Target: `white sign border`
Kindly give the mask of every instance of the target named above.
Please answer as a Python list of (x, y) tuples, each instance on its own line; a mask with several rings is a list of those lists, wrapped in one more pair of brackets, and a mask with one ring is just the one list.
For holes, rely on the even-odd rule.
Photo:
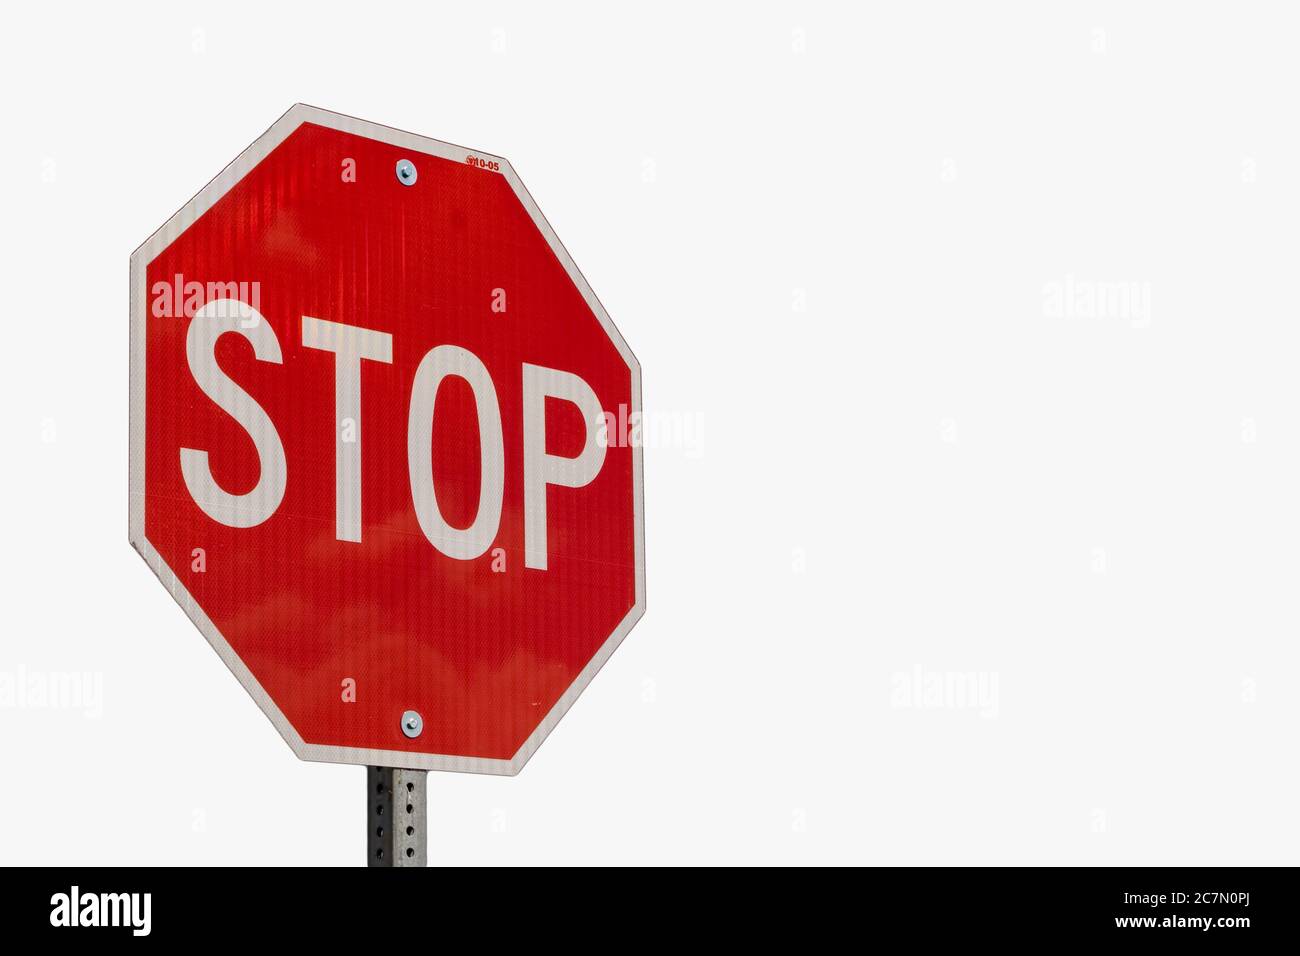
[(633, 445), (636, 603), (511, 759), (505, 760), (309, 744), (301, 736), (150, 543), (144, 532), (145, 400), (146, 266), (305, 121), (464, 164), (472, 156), (496, 163), (630, 369), (632, 413), (642, 412), (640, 364), (509, 162), (503, 158), (302, 104), (294, 105), (133, 253), (130, 262), (130, 425), (129, 540), (301, 760), (432, 770), (514, 775), (519, 772), (645, 612), (645, 588), (643, 462), (640, 444)]

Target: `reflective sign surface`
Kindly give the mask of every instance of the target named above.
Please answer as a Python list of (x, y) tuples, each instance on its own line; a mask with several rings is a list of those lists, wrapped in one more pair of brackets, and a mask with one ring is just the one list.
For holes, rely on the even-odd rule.
[(506, 161), (310, 108), (296, 106), (132, 258), (132, 540), (295, 749), (308, 759), (507, 773), (517, 771), (643, 610), (638, 366)]

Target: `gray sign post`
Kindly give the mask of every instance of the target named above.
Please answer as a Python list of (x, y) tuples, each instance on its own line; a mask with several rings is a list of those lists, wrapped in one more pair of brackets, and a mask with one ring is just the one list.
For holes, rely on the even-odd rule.
[(426, 795), (427, 771), (373, 766), (367, 768), (367, 783), (368, 865), (372, 867), (422, 867), (427, 865), (427, 800)]

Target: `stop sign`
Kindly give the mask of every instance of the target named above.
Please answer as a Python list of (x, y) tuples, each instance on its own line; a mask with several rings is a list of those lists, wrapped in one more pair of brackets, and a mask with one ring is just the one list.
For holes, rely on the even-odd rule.
[(508, 161), (300, 104), (292, 108), (135, 252), (131, 260), (130, 540), (300, 758), (410, 768), (516, 774), (645, 610), (639, 364)]

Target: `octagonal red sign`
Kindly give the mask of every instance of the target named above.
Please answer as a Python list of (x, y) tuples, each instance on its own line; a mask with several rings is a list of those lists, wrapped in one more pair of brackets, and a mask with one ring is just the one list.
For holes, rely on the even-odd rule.
[(131, 262), (131, 541), (298, 754), (307, 759), (429, 769), (516, 773), (644, 611), (639, 364), (506, 160), (302, 105), (295, 106), (134, 253)]

